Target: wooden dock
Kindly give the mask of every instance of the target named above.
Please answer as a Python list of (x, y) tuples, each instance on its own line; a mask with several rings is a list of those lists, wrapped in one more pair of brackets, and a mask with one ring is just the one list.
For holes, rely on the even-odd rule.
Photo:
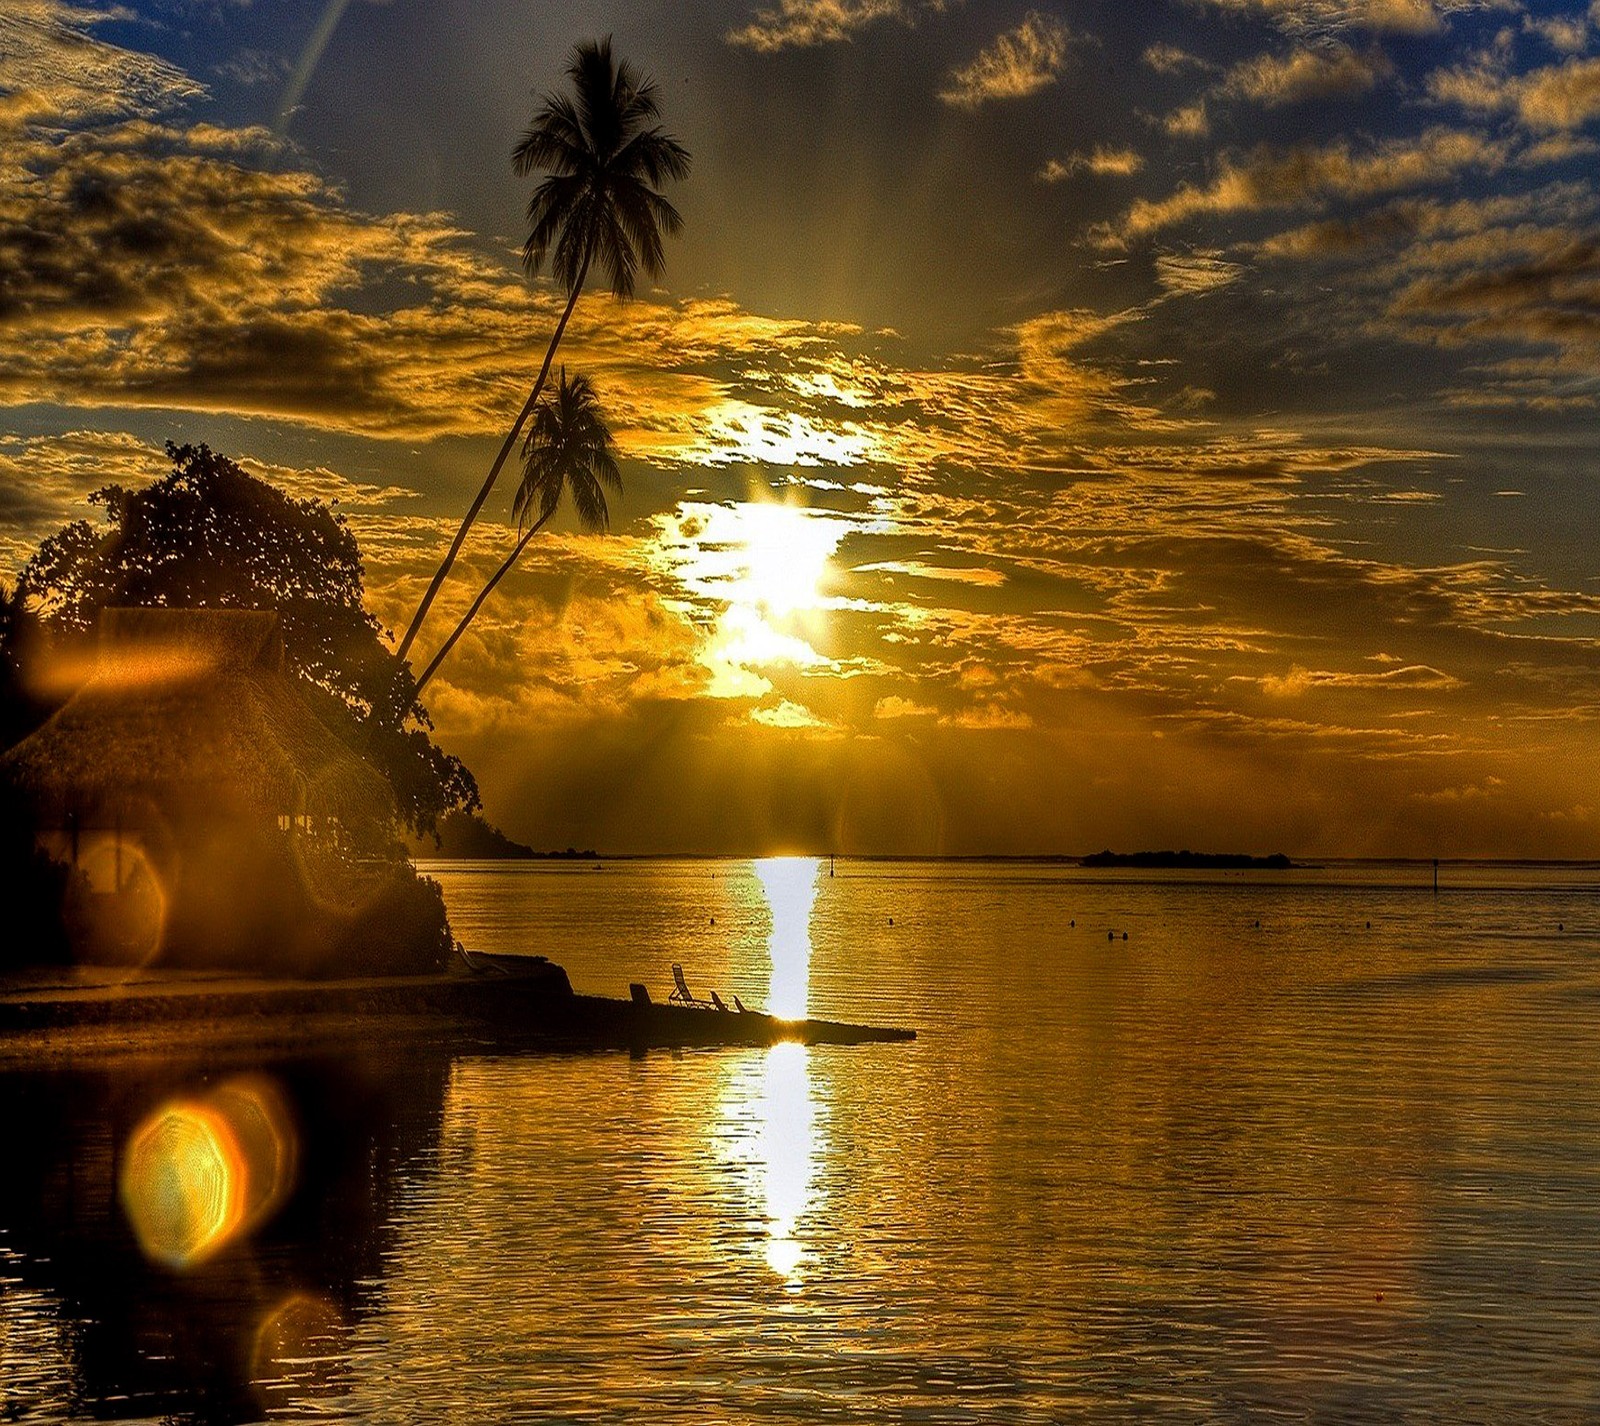
[(182, 1047), (229, 1044), (325, 1050), (342, 1044), (427, 1043), (481, 1052), (682, 1047), (765, 1046), (783, 1042), (843, 1045), (914, 1040), (914, 1030), (814, 1019), (788, 1020), (762, 1013), (574, 994), (561, 967), (540, 963), (547, 969), (523, 975), (471, 974), (286, 981), (203, 972), (73, 968), (0, 978), (0, 1064), (99, 1054), (154, 1053)]

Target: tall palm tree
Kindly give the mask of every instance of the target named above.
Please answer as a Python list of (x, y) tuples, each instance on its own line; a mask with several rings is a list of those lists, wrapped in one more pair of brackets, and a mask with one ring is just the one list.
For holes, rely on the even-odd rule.
[(481, 590), (457, 626), (416, 681), (416, 694), (420, 693), (501, 580), (509, 573), (534, 535), (553, 517), (565, 490), (584, 529), (601, 532), (610, 523), (605, 491), (622, 492), (614, 442), (590, 380), (581, 374), (569, 377), (563, 366), (554, 393), (538, 405), (524, 448), (524, 474), (512, 506), (521, 536), (511, 552)]
[(677, 234), (682, 217), (657, 189), (667, 181), (686, 178), (691, 160), (686, 150), (660, 128), (656, 85), (627, 62), (613, 59), (610, 36), (576, 46), (565, 71), (574, 92), (545, 96), (512, 154), (518, 176), (547, 171), (526, 207), (530, 230), (523, 248), (523, 267), (533, 277), (549, 255), (553, 277), (567, 290), (568, 300), (531, 391), (423, 597), (399, 647), (398, 656), (403, 663), (424, 620), (544, 386), (554, 356), (593, 263), (599, 261), (618, 300), (632, 297), (639, 268), (654, 279), (664, 267), (663, 234)]

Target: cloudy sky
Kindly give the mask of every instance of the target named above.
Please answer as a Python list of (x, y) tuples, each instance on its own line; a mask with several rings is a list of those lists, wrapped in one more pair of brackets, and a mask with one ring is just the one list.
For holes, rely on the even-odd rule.
[[(622, 449), (625, 486), (609, 535), (542, 534), (428, 691), (441, 740), (477, 770), (492, 819), (535, 844), (643, 851), (1067, 852), (1158, 846), (1332, 854), (1600, 856), (1600, 189), (1600, 7), (1512, 0), (736, 0), (576, 3), (565, 0), (151, 0), (130, 6), (6, 0), (0, 28), (0, 578), (99, 483), (160, 475), (164, 440), (203, 440), (284, 485), (338, 500), (364, 544), (373, 607), (401, 628), (537, 369), (561, 296), (518, 270), (526, 190), (509, 150), (576, 41), (603, 33), (659, 83), (666, 126), (694, 155), (663, 285), (622, 306), (599, 291), (581, 300), (561, 360), (593, 377)], [(512, 541), (508, 478), (418, 644), (426, 657)]]

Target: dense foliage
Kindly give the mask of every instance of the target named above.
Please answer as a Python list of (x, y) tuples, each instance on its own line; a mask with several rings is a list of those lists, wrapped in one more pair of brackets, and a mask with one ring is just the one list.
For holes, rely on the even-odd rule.
[(42, 641), (38, 619), (30, 612), (20, 586), (8, 590), (0, 584), (0, 748), (8, 747), (36, 727), (51, 712), (51, 705), (29, 676), (30, 668), (37, 664)]
[(108, 485), (88, 498), (105, 513), (105, 525), (76, 520), (45, 540), (23, 570), (0, 637), (0, 673), (22, 688), (12, 665), (27, 655), (19, 646), (25, 602), (43, 637), (57, 652), (90, 641), (100, 612), (108, 607), (135, 606), (272, 609), (278, 612), (287, 660), (319, 715), (390, 780), (402, 819), (417, 832), (430, 832), (445, 813), (478, 807), (478, 791), (469, 769), (436, 746), (410, 674), (384, 644), (377, 619), (365, 608), (363, 567), (358, 543), (343, 518), (316, 499), (298, 499), (251, 475), (207, 447), (167, 444), (173, 471), (141, 490)]

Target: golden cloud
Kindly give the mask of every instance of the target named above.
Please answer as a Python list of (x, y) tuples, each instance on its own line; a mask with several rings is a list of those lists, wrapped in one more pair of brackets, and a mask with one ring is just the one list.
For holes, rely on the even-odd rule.
[(952, 70), (939, 97), (948, 105), (973, 110), (990, 101), (1021, 99), (1054, 84), (1065, 70), (1069, 47), (1076, 37), (1059, 19), (1031, 10), (1014, 30), (1000, 34), (969, 63)]
[(1324, 33), (1353, 28), (1410, 35), (1434, 34), (1443, 30), (1450, 16), (1476, 10), (1513, 8), (1512, 0), (1204, 0), (1216, 8), (1229, 11), (1260, 14), (1294, 33)]
[(1242, 99), (1269, 107), (1279, 107), (1314, 99), (1351, 98), (1370, 92), (1377, 84), (1393, 75), (1393, 66), (1386, 55), (1375, 46), (1359, 51), (1338, 40), (1313, 47), (1297, 48), (1284, 55), (1261, 55), (1233, 67), (1213, 93)]
[[(1359, 826), (1374, 762), (1406, 793), (1485, 784), (1483, 776), (1574, 763), (1600, 716), (1595, 597), (1530, 574), (1517, 554), (1413, 562), (1375, 552), (1377, 514), (1390, 550), (1455, 513), (1444, 453), (1397, 424), (1295, 426), (1219, 415), (1172, 346), (1179, 295), (1226, 305), (1252, 265), (1361, 259), (1343, 273), (1337, 318), (1367, 332), (1541, 346), (1486, 367), (1485, 395), (1555, 401), (1594, 372), (1594, 196), (1583, 183), (1449, 201), (1411, 190), (1557, 158), (1523, 136), (1433, 128), (1419, 137), (1223, 155), (1211, 180), (1132, 207), (1119, 236), (1149, 236), (1188, 221), (1393, 199), (1234, 248), (1212, 243), (1149, 255), (1157, 296), (1107, 311), (1068, 294), (978, 340), (967, 355), (928, 355), (889, 333), (750, 312), (728, 298), (580, 301), (562, 358), (594, 374), (628, 459), (629, 507), (611, 537), (541, 536), (429, 689), (439, 728), (511, 802), (626, 820), (634, 798), (688, 785), (734, 789), (752, 806), (748, 767), (771, 768), (772, 806), (802, 805), (820, 778), (877, 791), (940, 826), (942, 799), (970, 791), (971, 738), (986, 739), (986, 792), (1045, 803), (1037, 825), (1070, 835), (1060, 812), (1094, 767), (1135, 769), (1190, 814), (1231, 815), (1251, 791), (1314, 767), (1332, 826)], [(365, 548), (374, 602), (391, 621), (408, 613), (453, 522), (413, 488), (477, 453), (439, 440), (400, 478), (400, 443), (498, 434), (552, 326), (558, 300), (442, 215), (364, 213), (262, 131), (182, 123), (193, 81), (94, 41), (66, 12), (37, 4), (0, 22), (27, 30), (34, 78), (0, 102), (8, 177), (0, 192), (0, 400), (225, 412), (372, 440), (354, 479), (339, 461), (250, 465), (292, 490), (340, 500)], [(147, 442), (114, 431), (0, 440), (0, 553), (13, 562), (105, 479), (147, 480), (165, 466)], [(708, 510), (750, 502), (746, 482), (791, 489), (828, 545), (804, 617), (727, 616), (747, 600), (707, 562), (765, 560), (758, 541), (718, 534)], [(1266, 104), (1382, 74), (1370, 51), (1316, 36), (1237, 79), (1239, 97)], [(796, 44), (835, 39), (911, 10), (790, 3), (759, 12)], [(423, 646), (462, 611), (512, 535), (490, 507), (445, 591)], [(1287, 26), (1375, 24), (1384, 6), (1260, 5)], [(1041, 69), (1022, 46), (994, 93), (1015, 93), (1066, 62), (1045, 43)], [(1133, 173), (1134, 151), (1100, 148), (1059, 161), (1082, 173)], [(1444, 8), (1411, 5), (1384, 23), (1438, 21)], [(544, 734), (560, 738), (571, 762), (543, 768)], [(785, 579), (772, 578), (765, 603), (794, 602)], [(1169, 72), (1200, 67), (1162, 53), (1148, 62)], [(1563, 791), (1545, 809), (1592, 805)]]
[(846, 41), (863, 29), (888, 19), (911, 25), (921, 13), (942, 11), (944, 0), (780, 0), (775, 7), (757, 9), (749, 23), (729, 31), (724, 38), (728, 44), (765, 53)]
[(1560, 63), (1519, 74), (1508, 74), (1498, 56), (1488, 56), (1471, 65), (1433, 72), (1427, 79), (1428, 92), (1434, 100), (1479, 113), (1511, 113), (1527, 128), (1537, 131), (1575, 130), (1600, 117), (1600, 57), (1572, 57)]
[(1286, 150), (1262, 148), (1241, 160), (1225, 160), (1217, 176), (1205, 187), (1184, 184), (1165, 199), (1136, 201), (1120, 223), (1104, 231), (1111, 240), (1143, 237), (1196, 218), (1256, 213), (1311, 204), (1327, 198), (1358, 199), (1437, 184), (1466, 170), (1496, 171), (1504, 166), (1513, 152), (1510, 142), (1436, 125), (1415, 138), (1388, 140), (1358, 151), (1343, 139), (1321, 148), (1305, 145)]
[(1143, 157), (1133, 149), (1114, 149), (1098, 146), (1088, 153), (1074, 153), (1063, 159), (1049, 159), (1039, 172), (1038, 180), (1048, 183), (1057, 183), (1081, 173), (1088, 173), (1095, 176), (1129, 177), (1141, 171), (1145, 165)]

